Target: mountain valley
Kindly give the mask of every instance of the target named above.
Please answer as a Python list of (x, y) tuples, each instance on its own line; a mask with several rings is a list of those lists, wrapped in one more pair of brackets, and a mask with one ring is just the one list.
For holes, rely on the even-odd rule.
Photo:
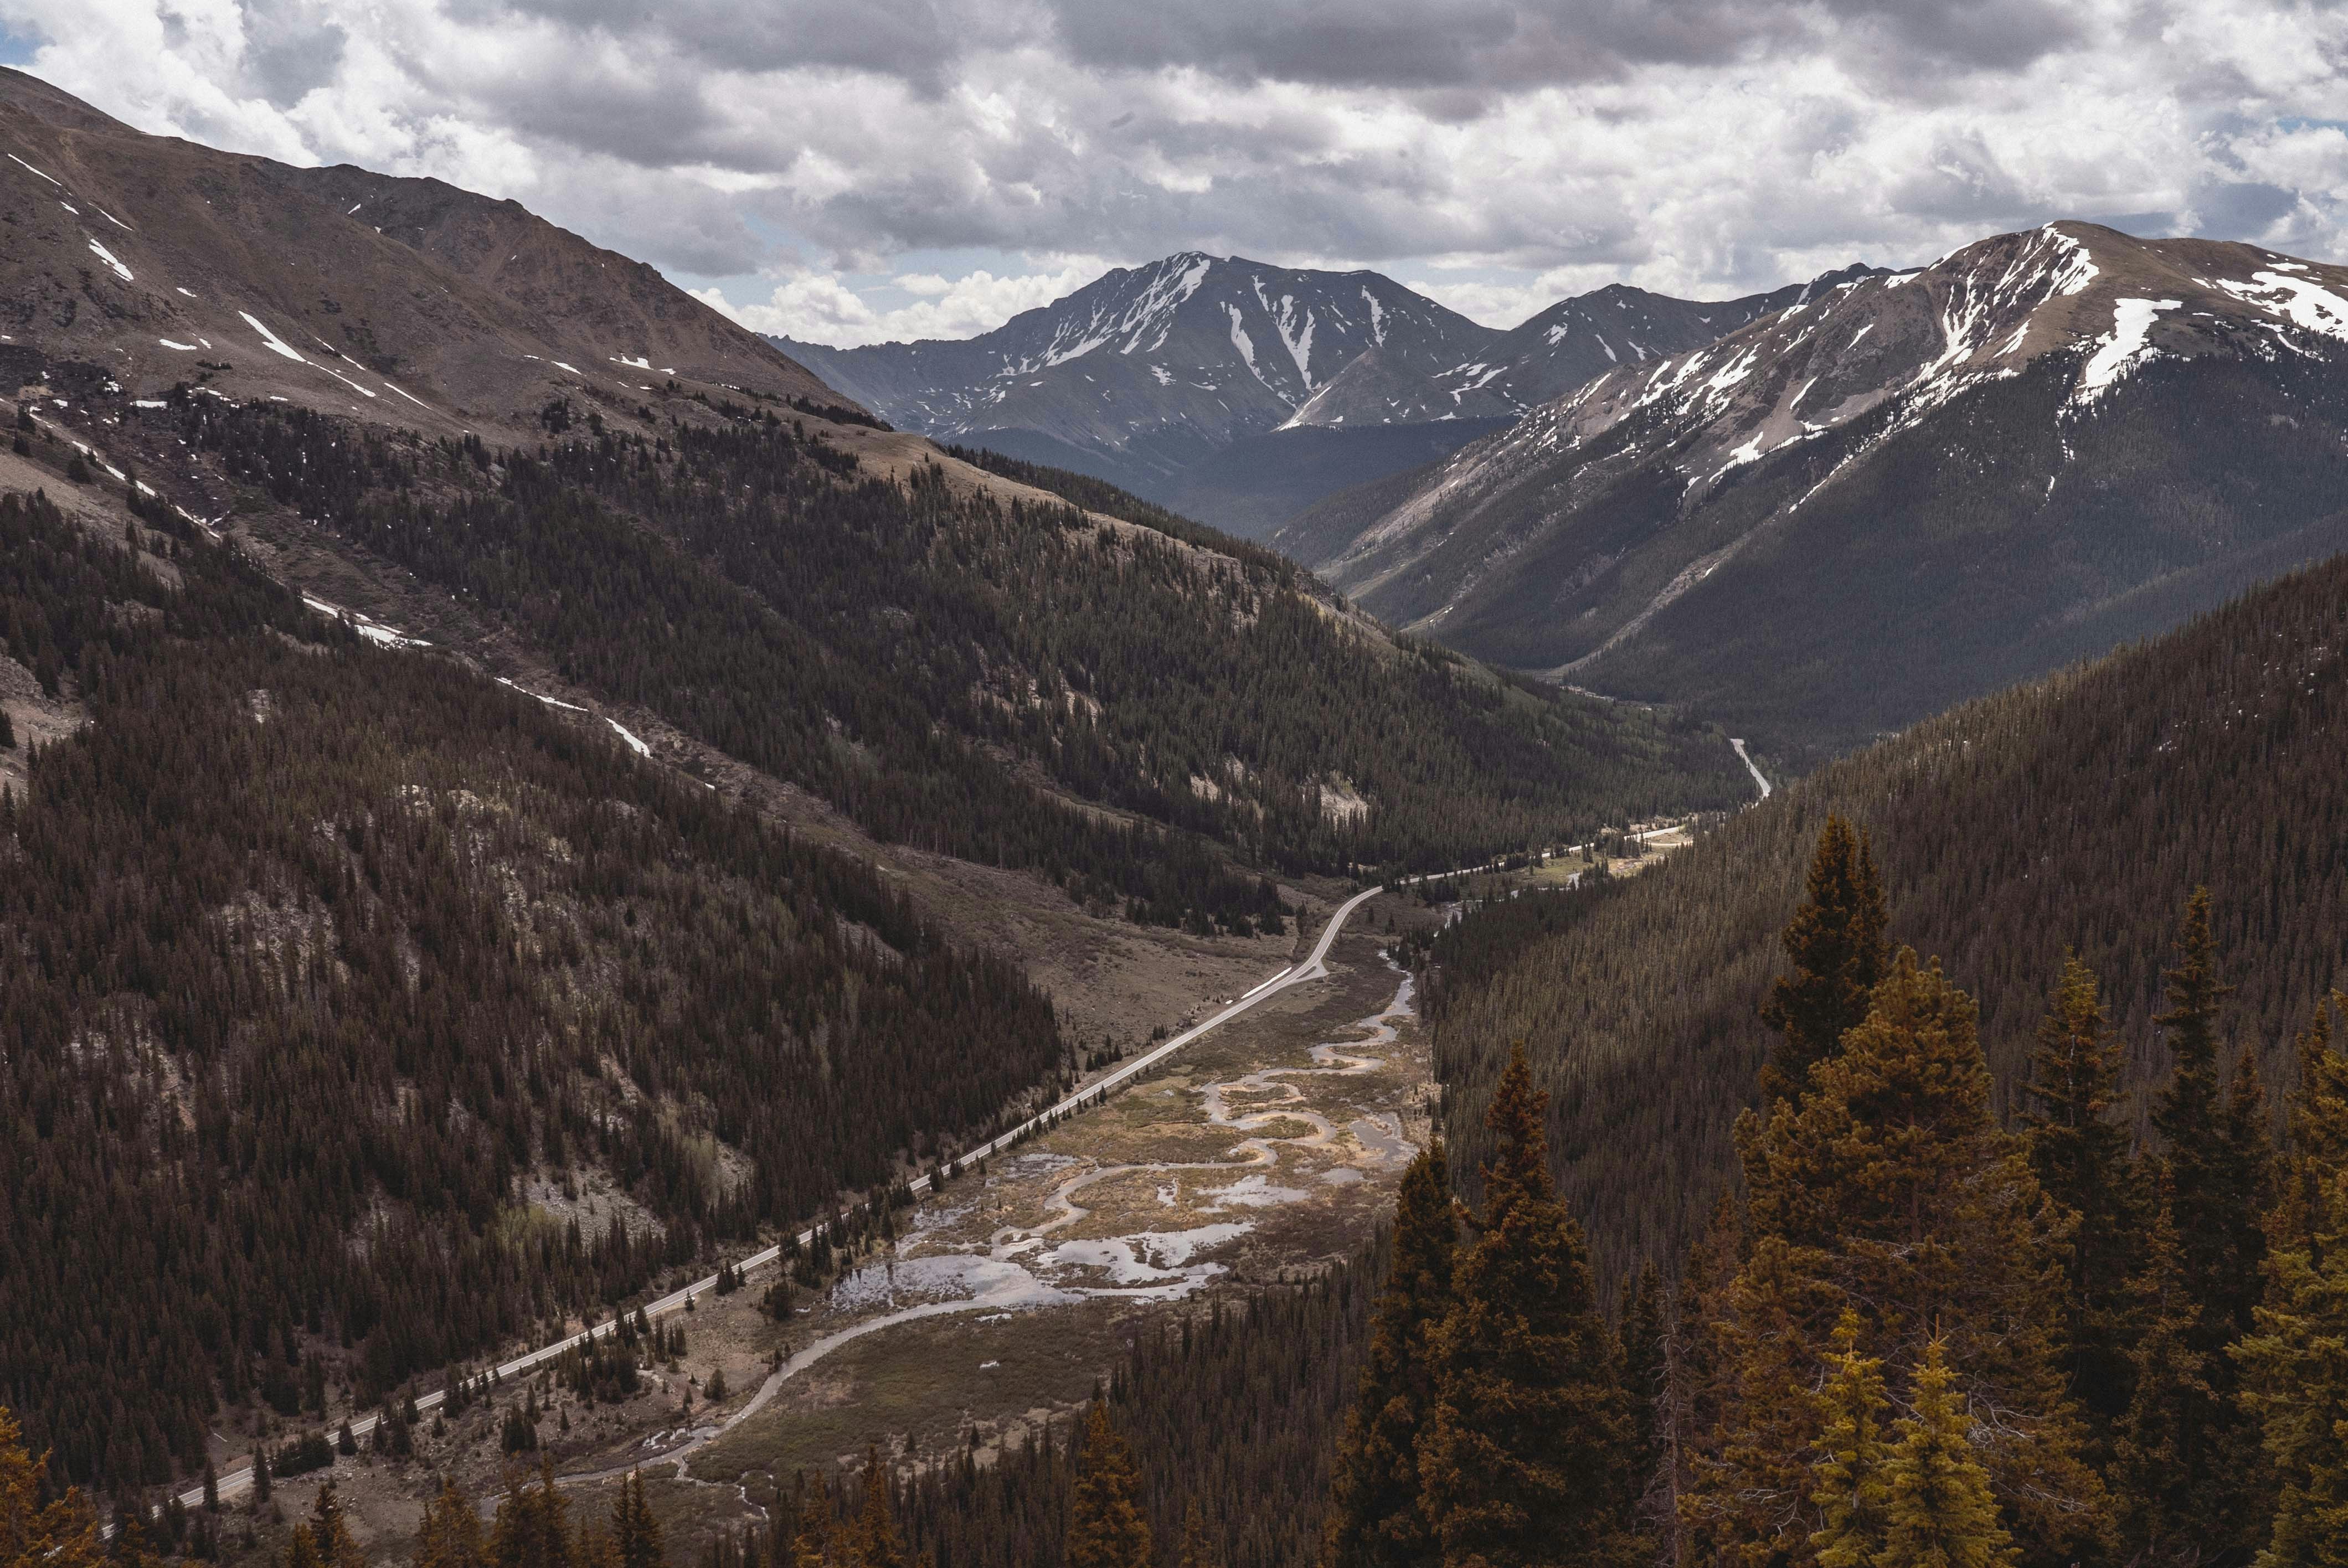
[[(891, 1191), (1299, 956), (1361, 875), (1492, 861), (1669, 811), (1728, 808), (1751, 787), (1719, 733), (1546, 689), (1387, 633), (1285, 561), (1073, 473), (957, 457), (882, 424), (666, 283), (507, 204), (348, 169), (301, 170), (143, 137), (14, 73), (0, 80), (0, 198), (36, 242), (11, 256), (15, 426), (0, 466), (7, 540), (0, 758), (11, 879), (0, 925), (31, 967), (9, 989), (13, 1171), (0, 1221), (0, 1396), (67, 1482), (126, 1498), (382, 1411), (374, 1431), (427, 1443), (396, 1411), (417, 1390), (461, 1393), (458, 1367), (596, 1320), (763, 1236), (890, 1210)], [(101, 1348), (118, 1313), (160, 1319), (135, 1358)], [(460, 1429), (459, 1446), (500, 1456), (502, 1405)]]
[[(2139, 76), (2162, 65), (2097, 14), (1970, 26), (1807, 13), (1545, 17), (1526, 9), (718, 9), (74, 7), (31, 0), (1, 21), (0, 171), (0, 1568), (2320, 1568), (2339, 1559), (2348, 1497), (2348, 297), (2333, 122), (2305, 84), (2339, 54), (2305, 16), (2266, 18), (2274, 65), (2173, 16), (2129, 13), (2197, 84), (2115, 87), (2066, 28)], [(1074, 258), (1163, 252), (1034, 309)], [(1557, 279), (1732, 280), (1684, 300), (1618, 282), (1557, 300)], [(958, 322), (976, 336), (830, 347), (889, 323)]]

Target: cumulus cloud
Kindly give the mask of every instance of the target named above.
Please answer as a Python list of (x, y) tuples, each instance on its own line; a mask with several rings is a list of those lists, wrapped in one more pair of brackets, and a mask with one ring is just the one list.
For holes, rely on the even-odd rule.
[(871, 290), (872, 295), (905, 295), (904, 304), (879, 305), (828, 272), (802, 272), (776, 282), (767, 299), (735, 303), (726, 287), (715, 285), (695, 291), (697, 297), (751, 330), (844, 347), (879, 342), (965, 338), (988, 331), (1025, 311), (1045, 305), (1097, 277), (1108, 263), (1090, 257), (1053, 271), (999, 277), (983, 268), (953, 279), (936, 273), (901, 274)]
[[(1886, 0), (1162, 0), (1140, 7), (1071, 0), (865, 0), (852, 26), (809, 0), (747, 6), (710, 0), (0, 0), (0, 24), (36, 45), (30, 68), (134, 125), (295, 161), (351, 160), (506, 195), (723, 298), (748, 323), (831, 343), (980, 331), (1075, 282), (1072, 259), (1127, 265), (1189, 247), (1281, 262), (1377, 266), (1501, 325), (1570, 291), (1622, 280), (1681, 293), (1741, 293), (1859, 259), (1910, 265), (1994, 231), (2076, 215), (2341, 255), (2348, 218), (2348, 11), (2290, 0), (1989, 0), (1962, 7)], [(978, 255), (951, 277), (920, 257)]]

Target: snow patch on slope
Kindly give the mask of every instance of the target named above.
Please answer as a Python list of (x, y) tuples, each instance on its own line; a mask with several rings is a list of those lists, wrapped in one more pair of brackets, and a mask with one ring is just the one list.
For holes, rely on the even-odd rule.
[(88, 241), (89, 251), (97, 256), (126, 282), (134, 281), (132, 272), (109, 251), (103, 244), (93, 238)]
[(264, 346), (273, 352), (296, 363), (308, 364), (302, 354), (289, 346), (268, 326), (249, 312), (239, 312), (240, 315), (261, 337)]
[[(2317, 284), (2311, 279), (2292, 276), (2281, 268), (2257, 272), (2250, 283), (2219, 281), (2217, 287), (2280, 315), (2297, 327), (2348, 341), (2348, 300)], [(2263, 295), (2281, 295), (2280, 299), (2260, 297)], [(2295, 266), (2291, 272), (2305, 270)]]
[(2115, 330), (2101, 341), (2085, 364), (2070, 400), (2075, 404), (2093, 403), (2137, 364), (2151, 355), (2147, 334), (2161, 312), (2181, 308), (2180, 300), (2120, 299), (2115, 302)]

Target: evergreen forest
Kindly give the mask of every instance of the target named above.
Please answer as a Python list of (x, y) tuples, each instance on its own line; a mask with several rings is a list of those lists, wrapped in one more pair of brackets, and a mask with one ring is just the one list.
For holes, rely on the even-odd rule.
[(1254, 928), (1284, 917), (1264, 874), (1447, 868), (1579, 837), (1609, 821), (1740, 803), (1751, 789), (1719, 734), (1647, 710), (1610, 706), (1491, 671), (1429, 644), (1400, 643), (1337, 607), (1298, 569), (1076, 477), (1019, 467), (1015, 473), (1139, 522), (1102, 521), (1055, 498), (1004, 501), (923, 465), (902, 481), (877, 480), (805, 423), (726, 405), (724, 424), (674, 421), (654, 439), (578, 430), (535, 451), (508, 452), (350, 428), (297, 410), (181, 399), (180, 435), (245, 484), (458, 598), (556, 662), (567, 677), (659, 713), (686, 733), (830, 801), (878, 837), (971, 860), (1045, 872), (1087, 903), (1155, 923)]
[(1828, 817), (1838, 815), (1870, 843), (1892, 942), (1936, 957), (1976, 999), (1993, 1112), (2003, 1124), (2021, 1114), (2039, 1021), (2067, 953), (2091, 967), (2117, 1041), (2121, 1119), (2136, 1137), (2153, 1138), (2151, 1091), (2169, 1071), (2161, 974), (2185, 892), (2208, 886), (2211, 931), (2233, 990), (2219, 1021), (2230, 1048), (2248, 1047), (2266, 1081), (2281, 1087), (2295, 1072), (2294, 1038), (2348, 970), (2348, 778), (2338, 738), (2348, 731), (2342, 609), (2348, 601), (2348, 559), (2291, 575), (2153, 642), (1962, 707), (1832, 765), (1735, 816), (1650, 872), (1582, 894), (1527, 896), (1452, 927), (1434, 947), (1425, 998), (1447, 1094), (1447, 1128), (1468, 1181), (1488, 1149), (1481, 1121), (1515, 1042), (1525, 1044), (1535, 1085), (1550, 1096), (1549, 1137), (1562, 1189), (1590, 1226), (1599, 1276), (1611, 1290), (1650, 1258), (1669, 1267), (1703, 1232), (1719, 1191), (1735, 1179), (1735, 1120), (1759, 1102), (1772, 1037), (1761, 1013), (1784, 958), (1781, 927), (1805, 895), (1807, 866)]
[[(256, 1399), (286, 1415), (320, 1408), (329, 1383), (366, 1403), (501, 1340), (612, 1307), (716, 1242), (828, 1213), (844, 1191), (896, 1182), (903, 1156), (936, 1158), (990, 1130), (1023, 1093), (1059, 1084), (1068, 1059), (1051, 1006), (1009, 958), (953, 943), (866, 865), (801, 843), (586, 726), (436, 656), (373, 650), (183, 522), (98, 537), (39, 497), (0, 497), (0, 622), (17, 658), (90, 717), (72, 739), (28, 750), (29, 787), (0, 797), (0, 934), (13, 958), (0, 997), (0, 1392), (60, 1483), (139, 1486), (196, 1471), (215, 1404)], [(592, 1167), (621, 1200), (582, 1225), (575, 1179)]]

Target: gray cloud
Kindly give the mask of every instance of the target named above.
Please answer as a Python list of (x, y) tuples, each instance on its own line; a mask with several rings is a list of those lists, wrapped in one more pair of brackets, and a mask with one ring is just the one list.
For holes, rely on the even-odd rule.
[[(2296, 0), (1988, 0), (1961, 7), (1898, 0), (861, 0), (853, 9), (807, 0), (0, 0), (0, 23), (43, 42), (33, 67), (129, 122), (283, 158), (352, 160), (512, 196), (602, 241), (694, 278), (804, 280), (810, 263), (885, 275), (908, 253), (980, 252), (990, 281), (956, 295), (959, 309), (1029, 297), (1016, 272), (1059, 275), (1073, 256), (1130, 263), (1187, 247), (1478, 281), (1462, 295), (1503, 316), (1553, 292), (1622, 278), (1663, 289), (1743, 291), (1861, 256), (1915, 262), (1995, 230), (2093, 213), (2336, 254), (2348, 225), (2348, 13)], [(795, 284), (788, 295), (855, 319), (852, 298)]]

